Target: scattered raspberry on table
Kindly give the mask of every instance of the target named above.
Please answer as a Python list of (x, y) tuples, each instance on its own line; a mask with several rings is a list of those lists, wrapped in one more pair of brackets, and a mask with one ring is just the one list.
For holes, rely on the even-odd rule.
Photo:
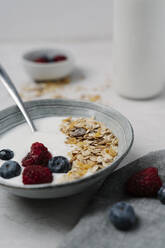
[(161, 186), (162, 186), (162, 182), (158, 174), (158, 169), (154, 167), (150, 167), (132, 175), (127, 181), (125, 187), (126, 185), (126, 191), (130, 194), (134, 196), (143, 197), (153, 197), (157, 196), (157, 193)]

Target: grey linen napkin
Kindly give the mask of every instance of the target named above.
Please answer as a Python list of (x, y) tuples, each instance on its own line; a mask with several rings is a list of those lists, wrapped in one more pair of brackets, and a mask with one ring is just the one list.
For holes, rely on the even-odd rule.
[[(96, 194), (86, 209), (85, 213), (75, 227), (66, 237), (61, 244), (59, 248), (112, 248), (110, 247), (121, 248), (165, 248), (165, 205), (161, 204), (159, 200), (148, 198), (133, 198), (126, 195), (123, 189), (123, 186), (128, 177), (141, 169), (153, 166), (158, 168), (159, 174), (165, 183), (165, 149), (160, 151), (152, 152), (122, 168), (110, 175)], [(119, 231), (113, 227), (109, 220), (109, 210), (112, 205), (119, 201), (125, 201), (130, 203), (134, 208), (139, 219), (137, 227), (133, 230), (126, 232)]]

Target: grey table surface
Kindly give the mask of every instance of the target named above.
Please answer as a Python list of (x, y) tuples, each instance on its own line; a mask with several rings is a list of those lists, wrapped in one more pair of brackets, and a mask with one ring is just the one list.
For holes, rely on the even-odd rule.
[[(0, 188), (0, 221), (1, 225), (0, 238), (0, 245), (4, 248), (11, 246), (14, 248), (25, 247), (31, 248), (36, 247), (51, 247), (56, 248), (59, 243), (64, 237), (75, 225), (79, 219), (92, 193), (93, 189), (82, 194), (64, 199), (57, 199), (46, 201), (41, 201), (22, 199), (8, 194)], [(44, 43), (13, 44), (11, 43), (1, 44), (0, 49), (0, 54), (1, 62), (8, 71), (18, 89), (31, 81), (25, 73), (21, 64), (21, 56), (23, 52), (32, 47), (45, 46), (61, 47), (72, 50), (75, 56), (78, 68), (78, 74), (75, 74), (74, 82), (66, 89), (66, 94), (75, 99), (76, 91), (72, 90), (79, 86), (83, 86), (87, 92), (95, 92), (95, 88), (98, 88), (105, 84), (111, 83), (112, 67), (112, 50), (111, 41), (94, 41), (96, 42), (74, 43), (52, 43), (54, 42)], [(120, 167), (149, 152), (154, 150), (163, 149), (165, 144), (165, 134), (164, 130), (165, 116), (165, 91), (158, 97), (148, 101), (131, 101), (117, 96), (111, 87), (106, 90), (100, 92), (103, 104), (109, 105), (117, 109), (129, 119), (134, 127), (135, 135), (135, 141), (132, 149), (128, 156), (122, 163)], [(13, 102), (9, 97), (3, 86), (0, 83), (0, 109), (3, 109), (13, 104)]]

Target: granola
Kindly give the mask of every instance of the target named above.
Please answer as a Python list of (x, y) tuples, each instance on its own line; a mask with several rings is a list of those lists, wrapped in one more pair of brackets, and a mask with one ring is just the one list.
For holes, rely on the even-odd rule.
[(72, 119), (72, 117), (68, 117), (62, 121), (60, 130), (66, 135), (66, 139), (65, 143), (71, 145), (73, 149), (68, 154), (72, 163), (72, 168), (67, 174), (63, 176), (61, 182), (71, 181), (93, 173), (101, 169), (106, 167), (111, 164), (114, 160), (118, 153), (118, 141), (117, 137), (113, 134), (111, 130), (102, 123), (97, 121), (93, 118), (82, 118)]

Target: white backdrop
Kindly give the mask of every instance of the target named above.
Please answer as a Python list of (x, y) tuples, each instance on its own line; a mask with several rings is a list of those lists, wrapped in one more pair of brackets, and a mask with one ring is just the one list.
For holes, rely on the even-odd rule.
[(112, 0), (0, 0), (0, 41), (18, 41), (49, 40), (68, 40), (103, 39), (111, 37), (112, 33), (112, 9), (113, 5)]

